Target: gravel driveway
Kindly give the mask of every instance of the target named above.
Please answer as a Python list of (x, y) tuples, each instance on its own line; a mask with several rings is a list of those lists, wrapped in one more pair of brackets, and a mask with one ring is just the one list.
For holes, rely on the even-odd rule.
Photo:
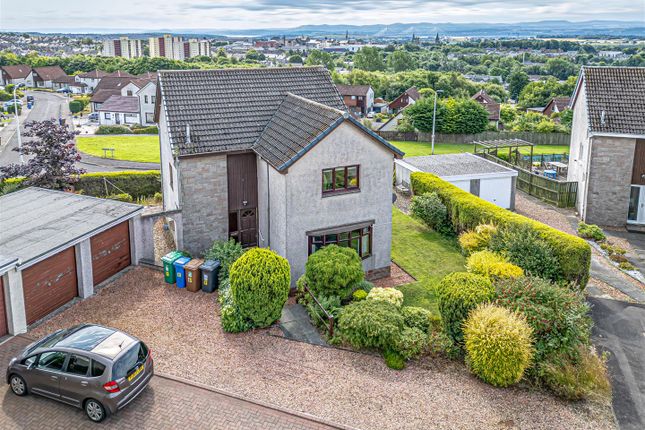
[(220, 328), (216, 295), (192, 293), (163, 284), (162, 273), (139, 267), (127, 272), (92, 298), (78, 303), (29, 333), (36, 336), (81, 322), (94, 322), (119, 328), (145, 340), (154, 351), (157, 371), (182, 377), (255, 399), (315, 415), (333, 422), (366, 429), (498, 429), (502, 428), (543, 429), (615, 429), (612, 411), (607, 407), (585, 403), (566, 403), (542, 392), (525, 388), (497, 389), (483, 383), (470, 375), (461, 363), (430, 357), (399, 372), (387, 368), (380, 357), (295, 342), (273, 336), (262, 330), (237, 335), (225, 334)]

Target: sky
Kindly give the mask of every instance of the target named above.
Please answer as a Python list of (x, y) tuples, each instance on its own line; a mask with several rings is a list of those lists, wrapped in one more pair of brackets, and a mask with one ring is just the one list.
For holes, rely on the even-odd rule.
[(466, 23), (510, 23), (546, 20), (584, 21), (589, 20), (614, 20), (645, 21), (645, 0), (411, 0), (158, 0), (26, 0), (0, 0), (0, 31), (89, 31), (98, 33), (119, 30), (138, 32), (167, 29), (172, 30), (203, 29), (224, 30), (264, 28), (288, 28), (306, 24), (386, 24), (399, 22)]

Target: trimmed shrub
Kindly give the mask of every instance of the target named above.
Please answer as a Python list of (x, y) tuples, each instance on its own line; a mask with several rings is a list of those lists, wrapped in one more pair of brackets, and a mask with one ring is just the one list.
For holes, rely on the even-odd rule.
[(132, 130), (129, 127), (121, 125), (100, 125), (95, 132), (96, 135), (123, 134), (132, 134)]
[(483, 250), (489, 246), (491, 239), (497, 232), (496, 226), (489, 224), (483, 224), (476, 227), (475, 230), (470, 230), (462, 233), (459, 237), (459, 243), (465, 255), (469, 255), (475, 252)]
[(132, 127), (131, 133), (135, 134), (158, 134), (158, 127), (156, 126), (150, 126), (146, 127)]
[(228, 241), (215, 241), (211, 247), (211, 248), (204, 252), (204, 258), (211, 260), (220, 260), (220, 268), (218, 273), (218, 277), (220, 284), (229, 277), (229, 271), (232, 264), (243, 255), (244, 251), (241, 244), (230, 238)]
[(338, 329), (343, 339), (356, 348), (373, 348), (381, 350), (387, 350), (394, 346), (404, 327), (404, 319), (397, 307), (389, 302), (381, 300), (363, 300), (365, 301), (354, 302), (341, 309), (338, 321)]
[(405, 368), (405, 360), (399, 353), (395, 351), (388, 350), (383, 353), (383, 357), (387, 366), (388, 367), (394, 370), (401, 370)]
[(490, 249), (496, 252), (504, 254), (511, 262), (522, 268), (525, 272), (551, 280), (560, 280), (558, 260), (555, 255), (552, 247), (544, 240), (540, 238), (539, 234), (527, 225), (522, 225), (518, 226), (513, 226), (503, 229), (493, 237), (490, 243)]
[(413, 196), (410, 208), (412, 214), (422, 220), (427, 226), (440, 233), (444, 234), (448, 234), (452, 232), (450, 224), (448, 220), (446, 207), (436, 193), (428, 193), (423, 195)]
[(352, 297), (353, 301), (359, 301), (364, 300), (367, 298), (368, 294), (365, 290), (360, 289), (353, 292)]
[[(156, 193), (161, 192), (161, 176), (159, 171), (154, 170), (150, 171), (133, 171), (111, 172), (89, 173), (81, 175), (80, 180), (74, 185), (76, 190), (83, 194), (98, 197), (104, 197), (116, 191), (123, 192), (129, 194), (135, 199), (152, 196)], [(106, 186), (105, 177), (109, 182)]]
[(488, 304), (483, 304), (473, 310), (464, 325), (464, 335), (468, 366), (473, 373), (489, 384), (500, 387), (505, 387), (518, 382), (522, 377), (526, 368), (530, 365), (533, 352), (532, 345), (532, 329), (521, 315), (500, 307)]
[(336, 245), (329, 245), (317, 251), (309, 256), (305, 268), (305, 279), (309, 288), (316, 297), (321, 296), (335, 296), (344, 298), (350, 295), (353, 285), (363, 280), (364, 276), (361, 260), (357, 253), (354, 249), (346, 247), (340, 247)]
[(123, 202), (133, 202), (133, 197), (130, 195), (126, 193), (120, 193), (118, 194), (114, 194), (106, 197), (106, 198)]
[(546, 386), (557, 395), (569, 400), (595, 399), (608, 401), (611, 397), (611, 387), (606, 366), (607, 356), (599, 356), (593, 347), (580, 346), (577, 355), (577, 359), (573, 360), (567, 357), (558, 357), (542, 366), (542, 372)]
[(232, 299), (230, 289), (230, 283), (228, 279), (226, 279), (219, 285), (218, 300), (221, 305), (220, 312), (220, 317), (222, 328), (225, 331), (231, 333), (237, 333), (250, 330), (252, 326), (248, 320), (244, 318)]
[(579, 236), (584, 238), (593, 240), (597, 242), (605, 241), (606, 237), (604, 233), (600, 227), (594, 224), (587, 224), (583, 222), (579, 222), (577, 231)]
[(474, 253), (466, 259), (466, 267), (468, 272), (475, 273), (489, 278), (493, 280), (513, 278), (517, 278), (524, 275), (523, 270), (519, 267), (509, 262), (502, 256), (487, 250)]
[(403, 358), (407, 360), (418, 357), (425, 349), (428, 344), (428, 334), (416, 328), (407, 327), (402, 330), (400, 335), (395, 342), (394, 348)]
[(430, 311), (420, 307), (405, 306), (401, 308), (401, 312), (404, 318), (405, 325), (409, 327), (418, 329), (425, 333), (429, 332), (431, 328), (436, 322), (435, 317)]
[(367, 297), (368, 300), (381, 300), (389, 302), (393, 304), (398, 307), (402, 307), (404, 297), (402, 292), (394, 288), (373, 288), (369, 293)]
[(74, 114), (82, 111), (83, 109), (83, 103), (77, 100), (73, 100), (69, 102), (69, 109), (72, 114)]
[(463, 341), (463, 333), (462, 326), (464, 321), (468, 316), (469, 312), (480, 304), (488, 302), (494, 298), (495, 291), (491, 282), (488, 278), (476, 274), (461, 272), (457, 272), (445, 276), (440, 283), (437, 289), (438, 305), (442, 320), (445, 333), (455, 344), (460, 345)]
[(429, 173), (416, 172), (411, 175), (412, 188), (417, 195), (432, 192), (436, 192), (446, 207), (449, 218), (456, 231), (460, 232), (466, 230), (473, 229), (483, 223), (492, 223), (501, 228), (516, 225), (527, 225), (551, 246), (558, 262), (558, 272), (565, 281), (578, 283), (582, 289), (587, 284), (591, 258), (591, 248), (583, 239), (570, 235), (541, 223), (499, 207), (467, 192)]
[(588, 345), (591, 333), (592, 321), (589, 315), (589, 307), (582, 293), (562, 288), (546, 280), (535, 277), (526, 277), (498, 282), (496, 286), (496, 298), (494, 303), (510, 310), (523, 313), (528, 324), (532, 327), (535, 341), (535, 364), (537, 365), (553, 354), (558, 354), (573, 357), (579, 345)]
[(234, 262), (230, 269), (231, 296), (234, 303), (239, 309), (243, 317), (251, 321), (254, 327), (265, 327), (270, 325), (281, 316), (282, 309), (287, 300), (290, 286), (290, 267), (288, 261), (271, 250), (260, 248), (253, 248), (246, 252)]

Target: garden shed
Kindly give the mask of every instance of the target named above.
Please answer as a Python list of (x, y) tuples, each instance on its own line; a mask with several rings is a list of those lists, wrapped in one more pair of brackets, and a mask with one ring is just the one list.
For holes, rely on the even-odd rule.
[(14, 334), (26, 331), (27, 326), (41, 319), (78, 296), (84, 298), (93, 295), (95, 285), (107, 279), (135, 262), (133, 234), (134, 220), (144, 208), (138, 205), (70, 193), (32, 187), (0, 197), (0, 254), (9, 264), (0, 264), (0, 285), (3, 291), (3, 307), (0, 317), (4, 317), (6, 324), (5, 331)]
[(515, 186), (517, 171), (500, 165), (473, 154), (467, 153), (410, 157), (395, 161), (396, 185), (410, 188), (410, 175), (414, 172), (424, 172), (433, 174), (450, 183), (481, 198), (506, 209), (514, 210), (515, 200)]

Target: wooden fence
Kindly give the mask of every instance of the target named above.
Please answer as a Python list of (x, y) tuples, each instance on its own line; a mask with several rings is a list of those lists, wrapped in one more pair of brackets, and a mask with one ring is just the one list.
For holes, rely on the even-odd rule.
[(516, 184), (517, 188), (531, 195), (539, 198), (558, 207), (574, 207), (576, 202), (577, 190), (577, 182), (573, 182), (561, 181), (537, 175), (525, 169), (505, 161), (491, 154), (483, 153), (476, 154), (501, 165), (518, 171), (517, 183)]
[[(491, 131), (474, 134), (445, 134), (435, 133), (435, 143), (464, 144), (469, 144), (476, 141), (507, 139), (521, 139), (535, 144), (544, 145), (563, 145), (568, 146), (570, 142), (570, 134), (566, 133), (549, 133), (527, 132), (508, 132), (504, 131), (500, 132)], [(432, 133), (422, 132), (408, 132), (386, 131), (379, 131), (378, 134), (385, 139), (391, 141), (408, 141), (431, 142)]]

